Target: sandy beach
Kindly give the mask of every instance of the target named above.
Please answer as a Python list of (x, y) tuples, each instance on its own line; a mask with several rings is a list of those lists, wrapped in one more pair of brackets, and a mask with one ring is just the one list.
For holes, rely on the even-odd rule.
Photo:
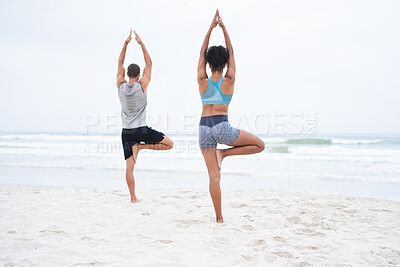
[(0, 187), (0, 266), (85, 266), (89, 265), (108, 266), (182, 266), (195, 265), (199, 266), (260, 265), (282, 265), (301, 266), (334, 265), (395, 266), (400, 264), (400, 202), (363, 198), (270, 191), (224, 191), (224, 225), (214, 224), (214, 214), (208, 192), (194, 189), (165, 189), (138, 191), (141, 203), (131, 205), (126, 190), (109, 191), (89, 189), (42, 187), (31, 187), (4, 185)]
[[(313, 266), (400, 267), (400, 54), (399, 15), (400, 1), (196, 1), (49, 1), (0, 1), (0, 263), (0, 267), (23, 266), (55, 267), (104, 266), (116, 267), (169, 266), (228, 266)], [(131, 203), (137, 195), (139, 203)], [(218, 182), (223, 193), (220, 199)], [(209, 192), (210, 185), (215, 207)]]

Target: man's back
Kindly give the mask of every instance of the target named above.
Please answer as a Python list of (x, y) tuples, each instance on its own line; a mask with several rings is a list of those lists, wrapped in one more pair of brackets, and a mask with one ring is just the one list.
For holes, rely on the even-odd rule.
[(126, 81), (120, 85), (118, 89), (118, 93), (122, 109), (121, 112), (122, 124), (123, 128), (131, 129), (139, 127), (146, 126), (146, 116), (147, 96), (144, 91), (141, 84), (138, 82), (134, 82), (131, 87)]

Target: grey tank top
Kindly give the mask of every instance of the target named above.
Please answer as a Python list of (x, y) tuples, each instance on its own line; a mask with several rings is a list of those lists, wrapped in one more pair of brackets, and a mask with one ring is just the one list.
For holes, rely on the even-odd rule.
[(131, 87), (126, 81), (119, 86), (118, 90), (118, 94), (122, 109), (121, 112), (122, 123), (122, 127), (127, 129), (131, 129), (144, 126), (147, 126), (146, 121), (146, 116), (147, 96), (144, 92), (142, 86), (139, 82), (135, 82)]

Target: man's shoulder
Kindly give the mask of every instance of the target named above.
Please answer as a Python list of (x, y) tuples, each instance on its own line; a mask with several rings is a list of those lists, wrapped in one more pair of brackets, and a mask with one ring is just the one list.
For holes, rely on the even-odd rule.
[(138, 81), (139, 82), (135, 82), (131, 85), (127, 82), (122, 83), (119, 87), (118, 89), (120, 92), (124, 92), (129, 94), (133, 93), (137, 91), (144, 91), (142, 84)]
[(120, 90), (127, 87), (126, 86), (128, 83), (125, 81), (124, 81), (119, 85), (118, 89)]

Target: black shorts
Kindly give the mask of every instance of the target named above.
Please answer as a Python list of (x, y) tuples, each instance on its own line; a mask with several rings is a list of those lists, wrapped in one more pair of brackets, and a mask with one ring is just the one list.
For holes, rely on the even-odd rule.
[(132, 148), (134, 144), (143, 142), (146, 144), (157, 144), (164, 139), (164, 134), (155, 130), (150, 127), (146, 126), (142, 126), (144, 127), (133, 128), (135, 129), (129, 129), (123, 128), (122, 131), (122, 141), (124, 152), (125, 160), (132, 156), (133, 155)]

